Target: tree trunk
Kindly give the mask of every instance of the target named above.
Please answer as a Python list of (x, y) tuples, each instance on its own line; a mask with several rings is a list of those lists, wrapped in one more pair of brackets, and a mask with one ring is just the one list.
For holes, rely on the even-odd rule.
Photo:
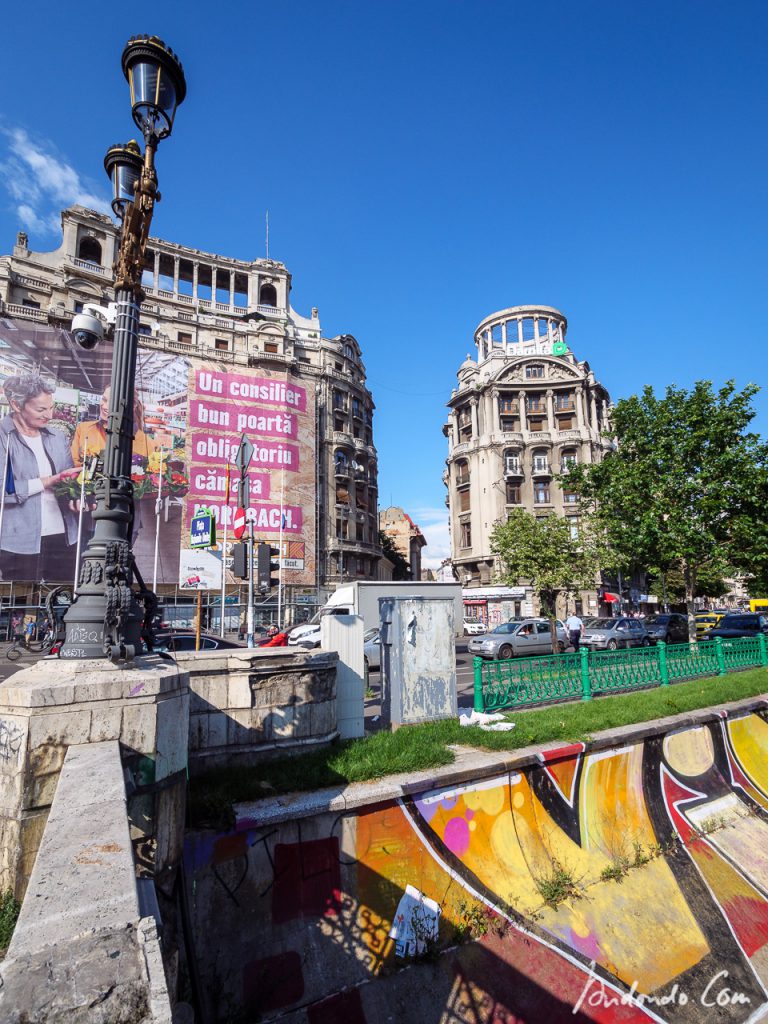
[(541, 616), (549, 619), (552, 653), (557, 654), (561, 653), (560, 645), (557, 634), (556, 621), (556, 607), (557, 591), (544, 591), (540, 593)]
[(683, 568), (683, 575), (685, 584), (689, 642), (692, 644), (696, 642), (696, 625), (694, 600), (696, 581), (696, 569), (685, 562)]

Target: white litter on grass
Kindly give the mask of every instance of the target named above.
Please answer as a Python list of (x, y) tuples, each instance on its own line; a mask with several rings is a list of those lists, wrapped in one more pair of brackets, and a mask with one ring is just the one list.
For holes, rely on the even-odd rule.
[(470, 713), (462, 712), (459, 715), (459, 720), (460, 726), (477, 726), (486, 731), (510, 731), (515, 727), (515, 723), (505, 722), (503, 713), (481, 713), (473, 709)]

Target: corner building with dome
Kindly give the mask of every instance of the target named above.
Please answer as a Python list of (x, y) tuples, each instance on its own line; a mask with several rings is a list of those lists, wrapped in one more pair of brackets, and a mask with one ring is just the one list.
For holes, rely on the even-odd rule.
[[(476, 359), (468, 356), (459, 368), (457, 385), (448, 401), (449, 415), (443, 431), (449, 443), (444, 481), (447, 486), (453, 569), (464, 590), (465, 612), (491, 626), (515, 616), (539, 612), (530, 586), (504, 587), (497, 582), (498, 568), (489, 543), (494, 524), (518, 506), (541, 518), (554, 513), (565, 517), (575, 535), (580, 530), (580, 509), (577, 495), (562, 488), (554, 477), (572, 464), (599, 462), (612, 445), (602, 434), (609, 426), (610, 398), (586, 361), (577, 359), (566, 340), (567, 319), (553, 307), (524, 305), (498, 311), (485, 318), (475, 330)], [(576, 595), (576, 610), (586, 615), (598, 613), (597, 589)], [(563, 601), (559, 613), (567, 612)]]

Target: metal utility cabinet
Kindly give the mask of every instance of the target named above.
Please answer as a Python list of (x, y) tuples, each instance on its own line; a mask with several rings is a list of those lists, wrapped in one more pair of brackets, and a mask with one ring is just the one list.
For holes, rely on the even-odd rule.
[(381, 625), (381, 642), (382, 718), (392, 727), (454, 717), (458, 714), (457, 705), (454, 633), (454, 601), (450, 598), (412, 597), (382, 597), (379, 602)]

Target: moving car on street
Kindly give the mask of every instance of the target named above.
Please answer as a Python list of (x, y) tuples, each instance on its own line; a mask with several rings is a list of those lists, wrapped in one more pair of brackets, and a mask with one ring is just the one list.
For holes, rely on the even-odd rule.
[(485, 623), (478, 619), (470, 619), (464, 618), (463, 629), (464, 635), (482, 635), (486, 633), (487, 627)]
[[(502, 623), (490, 632), (470, 639), (467, 646), (471, 655), (500, 660), (504, 660), (517, 656), (544, 655), (552, 653), (552, 642), (549, 619), (530, 618)], [(564, 650), (568, 643), (565, 627), (561, 621), (557, 619), (557, 639)]]
[(621, 618), (591, 618), (586, 620), (584, 633), (581, 639), (581, 644), (593, 650), (613, 650), (638, 646), (649, 646), (651, 642), (644, 623), (640, 619)]
[[(158, 652), (179, 652), (196, 651), (196, 635), (194, 631), (171, 631), (163, 633), (158, 633), (154, 649)], [(242, 649), (243, 644), (217, 636), (201, 633), (199, 651), (206, 651), (222, 649)]]
[(718, 626), (723, 617), (723, 613), (711, 612), (702, 612), (695, 615), (697, 639), (700, 639), (705, 632)]
[(733, 613), (724, 615), (719, 624), (715, 627), (706, 631), (700, 638), (703, 641), (713, 640), (717, 637), (724, 639), (733, 639), (743, 637), (753, 637), (768, 634), (768, 616), (754, 613)]
[(661, 613), (646, 617), (644, 623), (647, 630), (649, 640), (653, 643), (661, 641), (667, 644), (685, 643), (689, 640), (688, 631), (688, 621), (686, 615), (678, 613)]

